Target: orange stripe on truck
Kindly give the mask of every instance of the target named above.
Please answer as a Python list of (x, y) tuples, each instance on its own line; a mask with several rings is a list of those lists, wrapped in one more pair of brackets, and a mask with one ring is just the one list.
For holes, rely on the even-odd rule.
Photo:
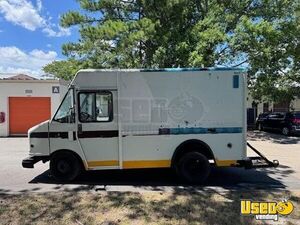
[(232, 166), (236, 165), (237, 164), (237, 160), (216, 160), (216, 165), (221, 167)]
[[(169, 160), (140, 160), (138, 161), (124, 161), (123, 164), (123, 168), (127, 169), (140, 168), (161, 168), (170, 167), (171, 165), (171, 161)], [(119, 166), (119, 161), (115, 160), (109, 160), (107, 161), (88, 161), (87, 163), (88, 167), (92, 167), (111, 166)]]
[[(171, 160), (138, 160), (134, 161), (124, 161), (123, 164), (123, 168), (125, 169), (129, 169), (148, 168), (166, 168), (171, 167)], [(119, 166), (119, 161), (117, 160), (108, 160), (106, 161), (88, 161), (87, 164), (89, 168), (93, 167), (110, 166)], [(216, 165), (221, 167), (232, 166), (236, 165), (238, 161), (234, 160), (216, 160)]]
[(134, 168), (163, 168), (170, 167), (171, 165), (171, 161), (169, 160), (142, 160), (140, 161), (124, 161), (123, 164), (123, 168), (131, 169)]
[(106, 161), (89, 161), (87, 162), (88, 166), (88, 167), (92, 167), (107, 166), (119, 166), (119, 161), (115, 160), (110, 160)]

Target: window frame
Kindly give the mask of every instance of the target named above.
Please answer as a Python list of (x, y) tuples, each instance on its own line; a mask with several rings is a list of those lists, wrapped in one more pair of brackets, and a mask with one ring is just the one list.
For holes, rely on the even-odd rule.
[[(268, 116), (269, 119), (272, 120), (277, 120), (284, 119), (285, 118), (285, 114), (283, 113), (278, 112), (274, 113), (270, 113)], [(276, 117), (273, 117), (274, 116)]]
[[(58, 107), (55, 113), (51, 119), (51, 122), (55, 121), (54, 122), (62, 123), (64, 122), (60, 122), (54, 118), (57, 116), (57, 115), (62, 105), (67, 97), (68, 93), (71, 92), (72, 96), (72, 107), (75, 108), (75, 95), (75, 91), (73, 87), (70, 87), (65, 94)], [(76, 115), (75, 115), (74, 116), (74, 117), (72, 122), (68, 123), (65, 124), (72, 124), (76, 123)], [(74, 110), (74, 114), (75, 114), (75, 113), (75, 109)]]
[[(82, 90), (77, 93), (77, 97), (78, 107), (77, 106), (78, 112), (78, 121), (81, 123), (105, 123), (112, 122), (114, 118), (113, 99), (113, 94), (111, 91), (107, 90)], [(108, 116), (109, 120), (105, 121), (81, 121), (80, 115), (81, 113), (81, 108), (80, 103), (81, 105), (80, 98), (80, 94), (84, 94), (86, 93), (91, 93), (95, 94), (95, 97), (96, 98), (96, 95), (99, 94), (109, 94), (111, 97), (111, 101), (109, 105), (108, 104), (109, 114)], [(96, 104), (96, 100), (97, 99), (94, 99), (95, 104)]]

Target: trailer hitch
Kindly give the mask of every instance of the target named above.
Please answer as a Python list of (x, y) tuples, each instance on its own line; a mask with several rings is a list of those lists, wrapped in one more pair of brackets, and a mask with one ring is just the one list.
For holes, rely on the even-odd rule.
[(271, 161), (268, 159), (260, 152), (255, 148), (248, 142), (247, 141), (247, 146), (256, 153), (259, 157), (248, 157), (248, 159), (244, 161), (243, 161), (242, 165), (246, 168), (244, 169), (259, 168), (273, 167), (277, 167), (279, 166), (279, 162), (280, 161), (276, 160)]

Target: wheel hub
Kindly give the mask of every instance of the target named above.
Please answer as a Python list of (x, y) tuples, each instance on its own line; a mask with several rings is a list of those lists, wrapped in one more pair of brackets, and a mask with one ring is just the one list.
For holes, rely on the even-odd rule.
[(188, 164), (187, 169), (191, 174), (199, 174), (197, 173), (201, 172), (201, 165), (200, 160), (196, 159), (195, 160), (191, 160)]
[(71, 168), (70, 169), (70, 165), (64, 160), (62, 160), (58, 162), (57, 167), (58, 171), (64, 174), (69, 172)]

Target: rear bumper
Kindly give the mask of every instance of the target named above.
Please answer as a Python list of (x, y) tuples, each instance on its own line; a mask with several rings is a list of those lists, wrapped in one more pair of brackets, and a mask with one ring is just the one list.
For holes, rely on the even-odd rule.
[(294, 134), (300, 134), (300, 128), (293, 126), (292, 125), (291, 133)]
[(22, 167), (25, 168), (34, 168), (34, 164), (35, 164), (40, 161), (42, 160), (44, 163), (48, 161), (49, 159), (49, 157), (47, 156), (30, 156), (32, 157), (28, 157), (22, 160)]

